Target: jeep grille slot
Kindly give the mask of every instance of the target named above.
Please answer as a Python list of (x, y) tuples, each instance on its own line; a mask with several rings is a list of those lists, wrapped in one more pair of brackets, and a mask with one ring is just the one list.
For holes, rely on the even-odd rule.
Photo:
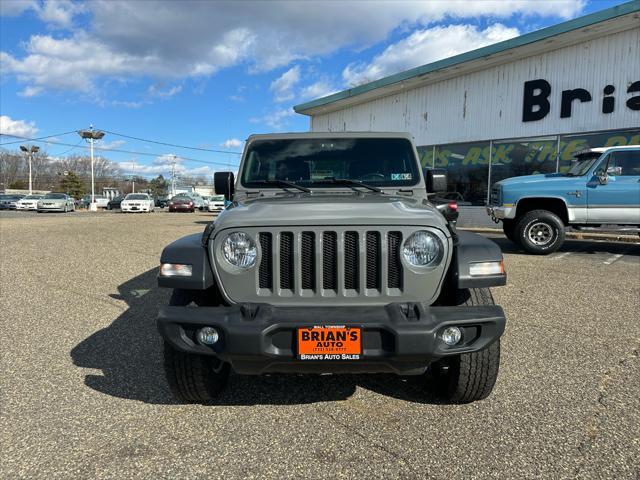
[(359, 265), (358, 233), (353, 231), (347, 231), (344, 235), (344, 273), (345, 277), (344, 284), (344, 288), (348, 290), (358, 290), (359, 284), (358, 280), (359, 274), (358, 263)]
[(388, 287), (393, 288), (402, 289), (402, 266), (400, 256), (400, 248), (402, 237), (401, 232), (388, 232)]
[(294, 255), (293, 232), (281, 232), (280, 237), (280, 289), (287, 290), (294, 290)]
[(326, 290), (337, 290), (337, 236), (336, 232), (324, 232), (323, 235), (323, 288)]
[(379, 291), (381, 288), (381, 279), (380, 260), (381, 262), (380, 236), (380, 232), (366, 232), (366, 289), (374, 289)]
[(302, 232), (301, 237), (301, 279), (302, 289), (312, 290), (315, 289), (315, 234), (312, 232)]
[(259, 268), (259, 288), (269, 289), (273, 289), (273, 267), (272, 234), (267, 232), (261, 232), (259, 235), (259, 239), (262, 255), (262, 259)]

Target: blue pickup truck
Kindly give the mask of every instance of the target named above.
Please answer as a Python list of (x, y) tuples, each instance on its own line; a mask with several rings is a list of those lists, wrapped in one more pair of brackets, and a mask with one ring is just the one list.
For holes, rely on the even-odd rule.
[(496, 221), (501, 221), (506, 237), (520, 245), (527, 251), (534, 254), (548, 254), (560, 248), (565, 239), (565, 227), (572, 227), (577, 229), (613, 225), (630, 228), (636, 231), (640, 228), (640, 145), (603, 148), (591, 148), (577, 153), (575, 161), (567, 172), (514, 177), (497, 182), (491, 187), (488, 214)]

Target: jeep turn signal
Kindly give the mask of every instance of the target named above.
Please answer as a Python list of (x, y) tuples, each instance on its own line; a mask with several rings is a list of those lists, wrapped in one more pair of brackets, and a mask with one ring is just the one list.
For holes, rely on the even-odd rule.
[(192, 276), (192, 265), (180, 264), (162, 263), (160, 269), (160, 276), (166, 277), (185, 276)]
[(472, 276), (502, 275), (505, 273), (503, 260), (499, 262), (485, 262), (471, 263), (469, 266), (469, 274)]

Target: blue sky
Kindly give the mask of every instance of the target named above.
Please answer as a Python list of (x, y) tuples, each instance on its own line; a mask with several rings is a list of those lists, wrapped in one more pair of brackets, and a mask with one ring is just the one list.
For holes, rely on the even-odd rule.
[[(394, 2), (374, 1), (196, 2), (95, 0), (90, 2), (26, 0), (0, 0), (0, 133), (34, 137), (52, 135), (88, 127), (90, 123), (109, 132), (102, 142), (104, 155), (128, 171), (134, 161), (137, 173), (153, 176), (170, 171), (166, 154), (175, 154), (181, 159), (179, 169), (186, 174), (208, 174), (237, 163), (238, 152), (249, 133), (308, 130), (309, 118), (292, 113), (292, 106), (333, 92), (625, 2), (600, 0), (502, 0)], [(219, 150), (223, 153), (183, 149), (133, 140), (114, 133), (170, 143)], [(44, 146), (52, 156), (69, 153), (83, 153), (83, 149), (51, 144)], [(80, 137), (74, 134), (54, 137), (51, 141), (77, 145)], [(15, 140), (3, 135), (0, 143)], [(113, 152), (124, 149), (135, 153)]]

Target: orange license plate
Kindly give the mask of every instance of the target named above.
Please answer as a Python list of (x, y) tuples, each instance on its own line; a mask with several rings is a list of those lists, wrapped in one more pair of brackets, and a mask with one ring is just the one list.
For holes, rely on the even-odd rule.
[(334, 326), (315, 326), (300, 328), (297, 331), (297, 351), (299, 360), (359, 360), (362, 352), (362, 332), (360, 327)]

